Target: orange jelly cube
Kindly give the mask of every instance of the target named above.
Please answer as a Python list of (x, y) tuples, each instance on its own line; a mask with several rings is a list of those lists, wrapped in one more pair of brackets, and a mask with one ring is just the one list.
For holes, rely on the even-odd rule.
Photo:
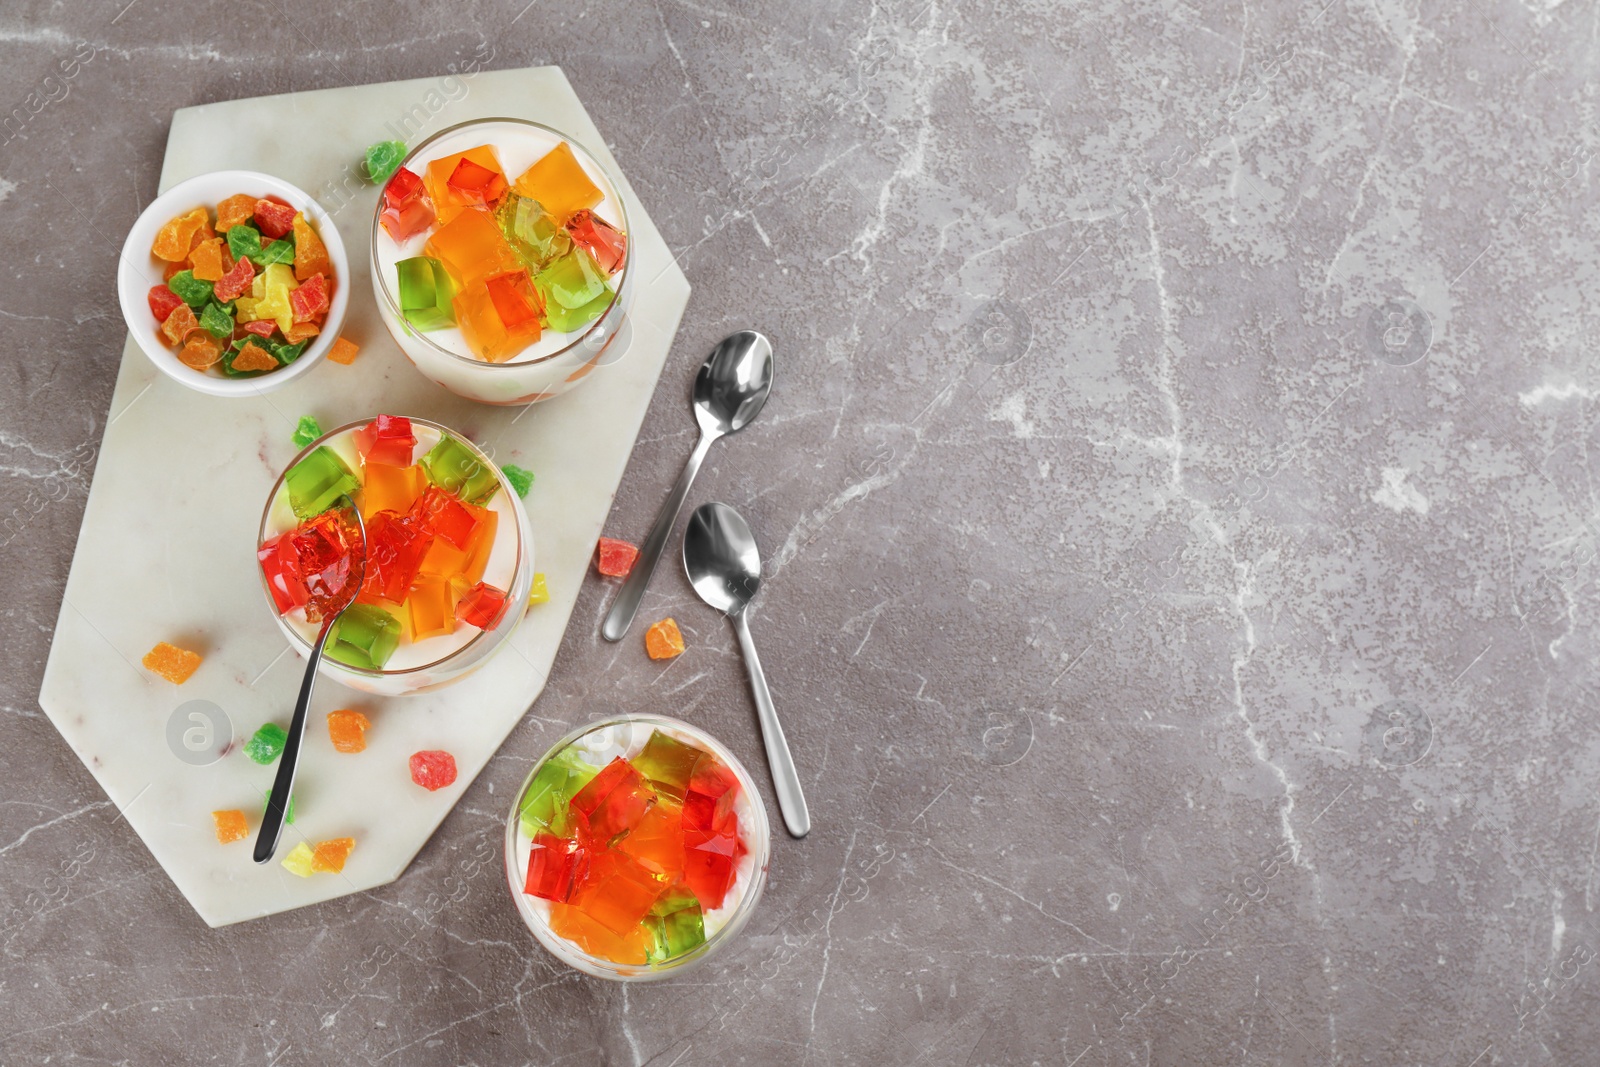
[(463, 589), (481, 580), (494, 544), (498, 518), (497, 512), (463, 502), (464, 507), (480, 520), (466, 548), (457, 548), (442, 537), (436, 538), (423, 560), (419, 573), (422, 578), (460, 579)]
[(350, 754), (363, 751), (366, 747), (365, 732), (371, 724), (368, 719), (362, 712), (346, 709), (342, 709), (328, 713), (327, 719), (331, 743), (337, 752)]
[(240, 810), (212, 811), (217, 841), (224, 844), (243, 839), (248, 836), (248, 824), (245, 814)]
[[(537, 315), (515, 327), (509, 327), (501, 316), (491, 290), (484, 283), (464, 289), (453, 298), (453, 306), (457, 323), (465, 341), (477, 357), (487, 362), (502, 364), (539, 339), (541, 331)], [(503, 274), (488, 280), (494, 282), (508, 276)], [(526, 278), (526, 270), (520, 272)]]
[(354, 838), (345, 837), (322, 842), (315, 846), (311, 866), (312, 872), (340, 873), (355, 845)]
[[(501, 177), (498, 192), (493, 202), (486, 205), (491, 209), (499, 204), (505, 193), (504, 171), (492, 145), (482, 145), (434, 160), (427, 165), (423, 178), (426, 191), (434, 207), (437, 223), (441, 226), (451, 221), (466, 208), (486, 206), (482, 200), (465, 199), (452, 188), (450, 180), (464, 159)], [(467, 189), (469, 195), (475, 194), (478, 190)]]
[(539, 323), (544, 311), (542, 299), (534, 285), (527, 268), (489, 277), (484, 284), (500, 320), (509, 331), (531, 326), (534, 341), (539, 337)]
[(616, 846), (654, 874), (660, 875), (669, 885), (681, 875), (684, 865), (684, 840), (681, 803), (658, 793), (658, 801)]
[(462, 289), (476, 286), (491, 276), (521, 268), (522, 264), (491, 215), (481, 209), (469, 208), (461, 211), (431, 235), (424, 247), (424, 254), (439, 259)]
[(534, 164), (517, 179), (514, 188), (517, 193), (535, 199), (562, 224), (578, 210), (593, 208), (605, 198), (603, 192), (590, 178), (567, 143), (562, 142)]
[(390, 511), (402, 515), (406, 514), (425, 488), (425, 478), (420, 468), (414, 464), (406, 467), (371, 464), (363, 467), (365, 480), (362, 498), (362, 518), (369, 519), (379, 511)]
[(601, 926), (615, 934), (625, 937), (636, 928), (666, 887), (666, 882), (629, 855), (614, 849), (606, 849), (591, 856), (590, 862), (580, 881), (575, 881), (569, 902)]
[(183, 649), (165, 642), (160, 642), (148, 653), (144, 656), (141, 662), (145, 668), (171, 682), (181, 685), (193, 674), (200, 664), (202, 659), (197, 653)]
[[(453, 633), (455, 623), (454, 611), (456, 595), (449, 580), (442, 578), (419, 578), (413, 586), (406, 600), (409, 613), (413, 640), (422, 640), (428, 637)], [(436, 544), (443, 539), (435, 539)]]
[(589, 955), (619, 963), (641, 965), (645, 963), (647, 950), (652, 941), (642, 924), (620, 937), (571, 904), (555, 903), (551, 906), (550, 923), (553, 933), (572, 942)]

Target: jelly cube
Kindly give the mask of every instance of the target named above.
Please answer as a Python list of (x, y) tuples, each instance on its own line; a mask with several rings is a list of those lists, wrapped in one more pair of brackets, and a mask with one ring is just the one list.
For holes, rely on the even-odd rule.
[(548, 328), (556, 333), (571, 333), (580, 330), (603, 315), (612, 305), (615, 295), (614, 291), (607, 286), (589, 303), (577, 308), (567, 308), (555, 301), (546, 301), (546, 317)]
[(294, 846), (281, 862), (283, 867), (299, 877), (309, 878), (313, 872), (314, 852), (306, 842), (302, 841)]
[(512, 248), (530, 269), (537, 270), (553, 259), (566, 253), (571, 248), (572, 238), (558, 221), (535, 200), (511, 193), (496, 212), (496, 219)]
[(534, 473), (520, 466), (509, 464), (501, 464), (501, 472), (519, 497), (525, 499), (535, 479)]
[(199, 325), (216, 339), (225, 342), (231, 339), (234, 327), (234, 319), (223, 306), (213, 301), (207, 304), (199, 316)]
[(699, 900), (689, 891), (669, 890), (654, 905), (644, 921), (653, 938), (653, 946), (649, 953), (649, 962), (658, 963), (682, 956), (703, 944), (706, 939), (702, 909)]
[(317, 419), (309, 414), (300, 417), (292, 437), (293, 442), (297, 448), (304, 448), (323, 435), (323, 431)]
[(514, 188), (519, 194), (537, 200), (560, 221), (564, 222), (576, 211), (597, 206), (604, 198), (602, 191), (593, 183), (567, 143), (562, 142), (534, 164), (517, 179)]
[(568, 253), (554, 260), (539, 272), (536, 281), (540, 292), (544, 294), (547, 304), (556, 304), (568, 310), (583, 308), (607, 291), (606, 275), (592, 255), (580, 248), (575, 248)]
[(283, 750), (287, 737), (286, 731), (275, 723), (269, 722), (261, 726), (243, 746), (244, 753), (253, 761), (266, 766), (276, 760)]
[(543, 301), (532, 283), (531, 276), (525, 268), (489, 277), (484, 284), (499, 319), (508, 331), (531, 328), (534, 340), (538, 337), (540, 320), (543, 312)]
[(190, 332), (177, 358), (188, 367), (202, 372), (221, 361), (224, 350), (222, 342), (203, 329)]
[(443, 434), (439, 442), (418, 462), (432, 483), (457, 494), (462, 500), (474, 504), (482, 504), (491, 498), (500, 485), (495, 470), (461, 442), (449, 434)]
[(461, 211), (431, 234), (424, 247), (424, 254), (437, 259), (448, 269), (452, 277), (462, 289), (477, 285), (493, 275), (522, 268), (522, 264), (489, 213), (475, 208), (468, 208)]
[(402, 242), (431, 226), (435, 220), (435, 212), (421, 178), (411, 171), (402, 167), (396, 170), (384, 187), (384, 206), (379, 222), (395, 241)]
[(225, 233), (238, 224), (250, 221), (253, 215), (257, 198), (246, 194), (237, 194), (226, 198), (218, 204), (215, 230), (220, 233)]
[(733, 816), (733, 804), (738, 794), (738, 783), (732, 772), (709, 754), (702, 754), (693, 767), (684, 796), (684, 824), (686, 830), (712, 831), (724, 828)]
[(335, 340), (327, 353), (327, 360), (344, 365), (352, 364), (359, 351), (358, 346), (341, 336)]
[(240, 810), (212, 811), (216, 837), (219, 843), (225, 844), (246, 838), (248, 834), (248, 824), (244, 812)]
[(571, 905), (614, 934), (624, 936), (632, 934), (666, 887), (659, 877), (625, 853), (608, 849), (591, 854), (586, 867), (575, 877), (570, 898)]
[(454, 201), (461, 204), (486, 207), (492, 209), (497, 206), (508, 190), (508, 184), (503, 173), (496, 169), (483, 166), (468, 158), (462, 158), (448, 177), (446, 184)]
[(321, 274), (315, 274), (288, 293), (293, 322), (312, 321), (326, 314), (330, 305), (330, 297), (325, 277)]
[(279, 366), (279, 362), (270, 350), (249, 340), (233, 352), (230, 359), (225, 353), (225, 371), (236, 374), (248, 372), (261, 372), (274, 370)]
[(220, 279), (229, 265), (224, 262), (224, 238), (212, 238), (203, 241), (191, 252), (189, 260), (194, 277), (203, 281), (213, 283)]
[(452, 634), (455, 625), (454, 596), (448, 579), (423, 577), (416, 580), (405, 602), (409, 611), (412, 639), (419, 641), (434, 636)]
[(705, 908), (712, 910), (721, 907), (728, 891), (732, 888), (737, 876), (737, 817), (730, 813), (728, 822), (722, 830), (686, 830), (684, 834), (684, 881), (695, 894)]
[(574, 831), (573, 820), (569, 805), (570, 799), (596, 776), (599, 769), (582, 759), (573, 748), (569, 748), (557, 753), (542, 764), (527, 788), (519, 804), (520, 827), (528, 835), (546, 831), (561, 836), (571, 836)]
[(627, 242), (625, 234), (585, 208), (577, 212), (567, 221), (566, 228), (574, 243), (589, 253), (603, 270), (609, 274), (615, 274), (625, 263)]
[(597, 543), (596, 568), (601, 575), (610, 577), (627, 578), (638, 555), (638, 548), (630, 543), (620, 540), (602, 537)]
[(165, 283), (150, 288), (147, 298), (151, 311), (158, 322), (164, 323), (170, 314), (179, 306), (183, 305), (184, 301), (171, 290)]
[(261, 199), (256, 202), (253, 213), (253, 218), (260, 233), (274, 240), (281, 238), (292, 231), (294, 218), (297, 213), (293, 207), (268, 199)]
[(333, 273), (332, 264), (325, 245), (304, 213), (297, 213), (293, 220), (292, 231), (294, 251), (293, 264), (296, 279), (305, 280), (319, 274), (331, 277)]
[(400, 623), (392, 614), (377, 606), (358, 602), (350, 606), (339, 619), (329, 640), (327, 655), (344, 664), (362, 669), (381, 670), (399, 644)]
[(261, 232), (251, 224), (240, 222), (227, 231), (226, 239), (229, 252), (236, 260), (246, 258), (256, 261), (259, 266), (264, 249), (261, 240)]
[(430, 256), (419, 256), (397, 262), (398, 298), (402, 314), (408, 323), (420, 330), (442, 329), (454, 324), (452, 301), (456, 291), (455, 283), (441, 262)]
[(344, 837), (321, 842), (315, 846), (311, 866), (312, 872), (338, 873), (342, 871), (349, 856), (355, 846), (355, 839)]
[(241, 257), (213, 284), (213, 298), (220, 302), (227, 303), (237, 299), (250, 291), (256, 275), (254, 263), (247, 258)]
[(392, 140), (375, 143), (367, 148), (364, 159), (366, 176), (368, 180), (375, 184), (380, 184), (388, 180), (399, 167), (406, 153), (406, 147), (403, 141)]
[(586, 852), (579, 849), (574, 841), (546, 833), (540, 833), (533, 836), (530, 847), (529, 862), (524, 889), (527, 894), (553, 901), (566, 901), (570, 895), (576, 870), (587, 858)]
[(416, 578), (421, 564), (433, 542), (433, 535), (388, 510), (374, 514), (367, 524), (367, 557), (363, 577), (361, 599), (368, 602), (382, 600), (398, 603), (404, 601)]
[(422, 577), (433, 577), (457, 581), (465, 587), (479, 581), (482, 577), (492, 550), (499, 517), (493, 512), (475, 505), (465, 505), (480, 522), (466, 549), (458, 549), (443, 538), (436, 538), (423, 561), (420, 573)]
[(674, 658), (684, 652), (686, 647), (680, 631), (674, 619), (666, 618), (652, 625), (645, 633), (645, 644), (647, 653), (652, 660), (657, 660)]
[(309, 595), (300, 571), (292, 534), (285, 534), (269, 540), (258, 549), (258, 559), (278, 613), (283, 614), (306, 603)]
[(209, 214), (206, 208), (198, 207), (189, 212), (171, 219), (158, 231), (152, 246), (152, 256), (168, 262), (179, 263), (186, 261), (193, 246), (196, 235), (205, 232), (209, 236)]
[(657, 729), (651, 733), (640, 753), (629, 762), (660, 791), (681, 801), (686, 794), (696, 762), (705, 754), (701, 750)]
[(469, 160), (479, 167), (501, 177), (500, 191), (502, 198), (505, 190), (504, 172), (493, 146), (481, 145), (430, 161), (425, 170), (425, 187), (435, 209), (441, 226), (448, 224), (464, 211), (483, 206), (481, 200), (463, 200), (450, 185), (450, 178), (456, 173), (461, 161)]
[(340, 510), (329, 510), (303, 523), (289, 534), (295, 557), (298, 574), (307, 591), (306, 616), (309, 621), (319, 621), (328, 613), (339, 610), (353, 594), (346, 588), (356, 567), (361, 542), (359, 532)]
[(405, 515), (418, 499), (424, 484), (421, 469), (414, 465), (399, 467), (379, 464), (364, 467), (365, 483), (362, 490), (362, 516), (369, 518), (383, 510)]
[(200, 664), (202, 657), (196, 653), (165, 642), (159, 642), (141, 660), (142, 665), (148, 670), (177, 685), (181, 685), (191, 677)]
[(646, 963), (648, 950), (653, 941), (642, 925), (620, 935), (614, 933), (579, 909), (569, 904), (556, 902), (551, 904), (550, 922), (552, 931), (592, 956), (618, 963), (641, 966)]
[(470, 548), (479, 525), (483, 520), (484, 513), (482, 509), (464, 503), (452, 493), (437, 486), (429, 486), (412, 507), (408, 517), (411, 522), (463, 550)]
[(168, 316), (161, 328), (163, 334), (171, 344), (177, 345), (185, 339), (190, 330), (198, 328), (199, 322), (192, 309), (186, 304), (179, 304)]
[(617, 757), (571, 798), (570, 804), (573, 814), (583, 816), (582, 829), (597, 842), (606, 843), (635, 827), (657, 800), (656, 790), (627, 760)]
[(536, 572), (531, 583), (529, 601), (530, 606), (548, 602), (550, 597), (545, 574), (541, 572)]
[[(285, 809), (283, 821), (285, 825), (293, 824), (295, 820), (295, 799), (292, 792)], [(271, 806), (272, 789), (264, 790), (262, 810), (263, 816), (267, 813)]]
[(616, 847), (632, 857), (644, 867), (668, 882), (677, 879), (684, 868), (684, 839), (681, 804), (664, 796), (642, 817), (637, 825), (617, 843)]
[(453, 784), (457, 777), (457, 769), (455, 760), (449, 752), (439, 750), (418, 751), (410, 757), (409, 765), (413, 783), (434, 792)]
[(455, 605), (455, 619), (462, 623), (483, 630), (491, 629), (504, 614), (506, 606), (506, 591), (479, 581), (467, 591)]
[(503, 321), (485, 284), (477, 284), (463, 289), (453, 300), (453, 311), (464, 340), (477, 358), (492, 363), (504, 363), (539, 338), (541, 331), (538, 319), (526, 320), (517, 328), (508, 328)]
[(402, 467), (411, 465), (416, 442), (416, 437), (409, 418), (381, 414), (352, 435), (363, 464)]
[(360, 488), (360, 482), (336, 453), (325, 445), (312, 451), (285, 473), (284, 477), (291, 507), (295, 515), (302, 519), (313, 517), (333, 506), (341, 496), (352, 494)]
[(366, 747), (365, 732), (370, 726), (370, 721), (362, 712), (348, 709), (341, 709), (328, 713), (327, 718), (330, 740), (335, 750), (341, 753), (351, 754), (363, 751)]

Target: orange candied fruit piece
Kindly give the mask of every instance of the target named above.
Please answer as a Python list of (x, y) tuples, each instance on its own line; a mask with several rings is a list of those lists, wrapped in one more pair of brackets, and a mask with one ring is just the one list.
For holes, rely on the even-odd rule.
[(294, 272), (297, 280), (304, 281), (319, 273), (332, 278), (334, 272), (325, 245), (302, 211), (293, 217), (292, 232), (295, 243)]
[(199, 322), (192, 309), (186, 304), (178, 304), (162, 324), (162, 333), (172, 345), (177, 345), (184, 341), (190, 331), (199, 328)]
[(604, 199), (604, 193), (590, 178), (568, 144), (564, 140), (517, 178), (514, 188), (518, 194), (535, 199), (563, 225), (575, 212), (584, 209), (592, 209)]
[(284, 332), (287, 343), (294, 344), (306, 339), (317, 336), (320, 332), (320, 327), (312, 322), (296, 322), (291, 324), (288, 330)]
[(230, 264), (224, 264), (223, 239), (214, 237), (202, 240), (190, 253), (189, 260), (194, 277), (199, 280), (215, 282), (221, 278)]
[[(423, 176), (426, 192), (434, 207), (437, 225), (443, 226), (469, 207), (486, 207), (492, 210), (504, 196), (504, 170), (492, 145), (479, 145), (461, 152), (441, 157), (428, 163)], [(449, 183), (462, 160), (468, 160), (480, 167), (502, 176), (498, 189), (498, 198), (488, 204), (459, 197)]]
[(214, 821), (216, 837), (219, 843), (225, 844), (244, 839), (248, 836), (248, 821), (242, 810), (224, 810), (211, 812)]
[(179, 360), (192, 369), (199, 371), (205, 371), (221, 360), (223, 351), (222, 342), (203, 329), (196, 329), (190, 331), (184, 344), (178, 355)]
[(236, 194), (221, 201), (217, 207), (217, 221), (215, 226), (216, 232), (225, 233), (237, 224), (249, 222), (253, 219), (257, 198), (246, 194)]
[(362, 712), (347, 709), (341, 709), (328, 713), (327, 717), (330, 739), (336, 751), (343, 753), (358, 753), (366, 749), (365, 732), (370, 727), (370, 721)]
[(680, 631), (674, 619), (670, 617), (659, 621), (650, 627), (645, 633), (645, 644), (648, 655), (653, 660), (670, 659), (682, 654), (686, 647)]
[(340, 873), (344, 867), (347, 859), (355, 846), (355, 839), (347, 837), (321, 842), (315, 846), (311, 866), (312, 872)]
[(197, 653), (183, 649), (166, 642), (160, 642), (143, 657), (142, 663), (145, 668), (175, 684), (181, 685), (191, 677), (202, 661), (202, 657)]
[(187, 260), (197, 234), (201, 233), (203, 228), (209, 230), (209, 213), (203, 206), (171, 219), (160, 228), (152, 244), (152, 256), (170, 263), (181, 263)]
[(359, 348), (356, 344), (341, 336), (334, 341), (327, 354), (327, 360), (344, 365), (352, 364), (359, 352)]
[(233, 369), (237, 371), (262, 371), (276, 369), (279, 365), (275, 357), (266, 349), (258, 345), (253, 340), (245, 343), (232, 363)]

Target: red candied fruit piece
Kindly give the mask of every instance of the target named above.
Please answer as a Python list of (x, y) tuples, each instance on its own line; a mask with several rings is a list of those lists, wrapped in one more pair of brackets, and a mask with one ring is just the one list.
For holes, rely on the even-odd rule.
[(428, 199), (422, 179), (412, 171), (402, 167), (395, 172), (384, 189), (384, 208), (379, 222), (395, 241), (403, 241), (432, 225), (436, 214)]
[(447, 179), (446, 185), (463, 203), (484, 205), (491, 208), (495, 207), (504, 196), (508, 186), (503, 174), (463, 157)]
[(457, 549), (467, 550), (481, 518), (468, 509), (456, 496), (437, 486), (430, 486), (412, 506), (408, 516), (410, 522), (442, 538)]
[(590, 836), (601, 842), (608, 842), (635, 827), (657, 800), (656, 790), (626, 759), (617, 756), (587, 784), (572, 797), (569, 806), (573, 813), (583, 816), (582, 825)]
[(176, 307), (184, 302), (164, 283), (152, 287), (149, 291), (147, 299), (151, 310), (158, 322), (164, 323)]
[(270, 338), (277, 327), (277, 321), (270, 319), (255, 320), (241, 324), (238, 329), (265, 338)]
[(683, 807), (683, 823), (686, 830), (697, 831), (712, 831), (724, 827), (732, 814), (732, 805), (738, 794), (738, 781), (729, 769), (709, 756), (702, 756), (695, 764), (685, 791)]
[(259, 230), (264, 236), (275, 240), (284, 236), (292, 230), (295, 209), (275, 199), (259, 199), (255, 205), (253, 216)]
[(289, 292), (289, 301), (295, 322), (307, 322), (318, 318), (328, 311), (330, 303), (329, 292), (325, 277), (317, 273)]
[(276, 608), (281, 615), (305, 604), (310, 596), (302, 576), (292, 537), (288, 533), (270, 540), (261, 546), (258, 552), (258, 559)]
[(587, 858), (586, 853), (578, 847), (577, 842), (546, 833), (538, 833), (532, 840), (524, 891), (528, 894), (553, 901), (564, 902), (568, 900), (575, 880), (582, 880), (579, 876)]
[(371, 422), (355, 433), (354, 438), (357, 449), (364, 463), (400, 467), (410, 466), (417, 441), (408, 417), (380, 414)]
[(396, 603), (404, 601), (433, 542), (432, 533), (414, 527), (392, 511), (381, 511), (367, 521), (368, 557), (360, 596), (363, 601), (386, 600)]
[(637, 547), (625, 541), (602, 537), (598, 541), (596, 566), (599, 573), (604, 576), (625, 578), (630, 572), (639, 552)]
[(440, 750), (428, 750), (414, 753), (410, 758), (409, 763), (411, 777), (414, 783), (431, 791), (435, 791), (453, 784), (457, 777), (456, 761), (450, 753)]
[(455, 614), (457, 621), (484, 631), (492, 628), (502, 617), (506, 607), (507, 595), (505, 591), (480, 581), (465, 593), (457, 604)]
[(242, 255), (233, 265), (214, 285), (213, 290), (215, 299), (223, 303), (230, 302), (250, 291), (255, 275), (255, 269), (252, 261)]

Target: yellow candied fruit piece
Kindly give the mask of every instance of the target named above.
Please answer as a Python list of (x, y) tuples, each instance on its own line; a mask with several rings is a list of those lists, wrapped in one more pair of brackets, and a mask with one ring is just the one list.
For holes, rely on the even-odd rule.
[(296, 845), (282, 860), (282, 866), (293, 874), (303, 878), (309, 878), (313, 872), (314, 854), (312, 849), (306, 842), (302, 841)]

